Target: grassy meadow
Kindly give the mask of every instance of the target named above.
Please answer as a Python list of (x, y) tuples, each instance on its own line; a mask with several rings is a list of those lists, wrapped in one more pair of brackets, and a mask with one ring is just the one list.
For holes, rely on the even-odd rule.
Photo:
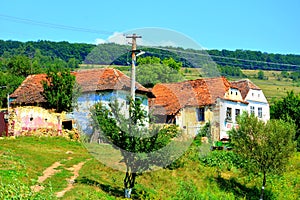
[(269, 101), (273, 99), (281, 98), (285, 96), (286, 96), (287, 91), (289, 91), (293, 90), (296, 94), (300, 94), (300, 82), (293, 82), (291, 79), (287, 78), (283, 78), (280, 80), (278, 80), (278, 75), (282, 72), (278, 71), (263, 71), (265, 76), (267, 80), (260, 80), (256, 78), (257, 74), (259, 70), (242, 70), (244, 74), (248, 76), (251, 81), (262, 89), (265, 95)]
[[(0, 139), (0, 199), (64, 199), (68, 200), (79, 199), (123, 199), (123, 184), (124, 172), (119, 171), (109, 168), (90, 155), (80, 142), (70, 141), (64, 138), (51, 137), (21, 137), (14, 139)], [(251, 175), (246, 175), (240, 170), (231, 165), (222, 165), (215, 159), (216, 154), (220, 154), (224, 160), (227, 156), (226, 151), (210, 153), (207, 146), (203, 144), (199, 146), (192, 145), (188, 151), (170, 167), (152, 172), (145, 173), (137, 177), (137, 182), (132, 195), (132, 199), (210, 199), (214, 200), (225, 199), (258, 199), (259, 197), (261, 178)], [(298, 173), (300, 169), (300, 153), (295, 154), (283, 176), (269, 176), (267, 181), (266, 194), (266, 199), (299, 199), (300, 195), (300, 176)], [(65, 193), (63, 197), (57, 198), (56, 194), (68, 185), (68, 178), (73, 175), (69, 169), (81, 162), (85, 162), (83, 166), (79, 171), (79, 175), (72, 184), (73, 188)], [(42, 175), (44, 170), (55, 162), (59, 162), (62, 164), (56, 168), (57, 172), (41, 183), (37, 183), (38, 177)], [(38, 192), (33, 192), (30, 186), (37, 185), (44, 188)], [(209, 166), (200, 161), (205, 155), (210, 164)]]

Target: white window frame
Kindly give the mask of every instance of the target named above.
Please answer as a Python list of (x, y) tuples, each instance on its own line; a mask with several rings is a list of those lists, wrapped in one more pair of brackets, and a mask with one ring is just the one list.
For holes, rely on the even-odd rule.
[(255, 107), (254, 106), (250, 106), (250, 114), (256, 115), (255, 114)]
[(258, 117), (261, 118), (262, 118), (262, 107), (258, 107)]

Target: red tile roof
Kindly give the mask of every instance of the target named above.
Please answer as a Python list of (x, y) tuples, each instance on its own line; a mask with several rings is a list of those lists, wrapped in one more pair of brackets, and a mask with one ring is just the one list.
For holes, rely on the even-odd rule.
[(219, 77), (215, 78), (210, 78), (200, 79), (176, 83), (159, 84), (155, 85), (152, 91), (156, 97), (150, 102), (154, 115), (168, 115), (175, 114), (182, 108), (188, 106), (201, 106), (214, 104), (217, 98), (223, 98), (226, 93), (230, 87), (230, 83), (223, 77)]
[[(117, 69), (107, 68), (102, 68), (98, 69), (86, 70), (82, 70), (72, 73), (76, 76), (76, 80), (80, 87), (82, 92), (87, 92), (109, 90), (130, 90), (130, 78)], [(45, 74), (29, 75), (18, 88), (9, 96), (15, 100), (11, 103), (20, 104), (26, 104), (43, 103), (47, 101), (42, 94), (43, 90), (42, 80), (46, 80), (47, 75)], [(139, 93), (145, 94), (150, 97), (154, 97), (152, 92), (138, 83), (136, 83), (136, 92)]]
[[(75, 74), (77, 83), (80, 85), (82, 93), (83, 92), (97, 91), (110, 90), (130, 90), (130, 81), (131, 83), (130, 77), (129, 77), (120, 71), (116, 69), (108, 68), (100, 68), (102, 69), (81, 70), (73, 73)], [(136, 82), (136, 91), (139, 93), (144, 93), (146, 94), (151, 93), (150, 90), (144, 87), (140, 84)]]
[(18, 104), (27, 104), (42, 103), (46, 102), (46, 100), (42, 94), (43, 90), (43, 86), (41, 82), (46, 80), (47, 75), (45, 74), (39, 74), (35, 75), (29, 75), (22, 83), (10, 96), (10, 98), (16, 99), (12, 102)]
[(232, 81), (231, 84), (234, 88), (235, 87), (240, 90), (243, 100), (244, 98), (244, 101), (250, 89), (257, 90), (261, 90), (261, 89), (248, 79), (245, 79), (237, 81)]

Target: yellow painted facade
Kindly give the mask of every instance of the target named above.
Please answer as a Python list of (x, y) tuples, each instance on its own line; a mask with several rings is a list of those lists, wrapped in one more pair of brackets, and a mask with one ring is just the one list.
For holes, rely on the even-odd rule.
[(186, 107), (182, 109), (181, 110), (179, 114), (177, 114), (176, 118), (177, 124), (181, 124), (182, 127), (185, 133), (186, 134), (193, 137), (196, 135), (201, 128), (203, 126), (208, 122), (210, 122), (213, 118), (213, 111), (211, 107), (210, 106), (206, 106), (204, 111), (204, 121), (198, 121), (197, 112), (198, 111), (196, 111), (198, 107)]

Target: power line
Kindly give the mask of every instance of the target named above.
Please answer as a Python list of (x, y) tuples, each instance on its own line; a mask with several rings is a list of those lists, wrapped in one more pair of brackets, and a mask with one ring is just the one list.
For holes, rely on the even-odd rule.
[[(18, 23), (28, 24), (32, 25), (39, 26), (56, 29), (61, 29), (65, 30), (83, 32), (99, 34), (106, 35), (110, 35), (114, 34), (114, 32), (103, 30), (98, 30), (85, 28), (70, 26), (58, 24), (39, 21), (23, 18), (16, 17), (2, 14), (0, 14), (0, 18), (1, 18), (8, 21), (12, 21)], [(277, 63), (264, 61), (254, 60), (236, 58), (223, 56), (209, 55), (208, 53), (204, 53), (185, 51), (173, 49), (171, 49), (155, 46), (150, 46), (148, 47), (158, 49), (170, 51), (186, 54), (191, 54), (195, 55), (204, 56), (212, 58), (217, 58), (230, 60), (247, 62), (250, 63), (258, 63), (272, 65), (279, 65), (289, 67), (296, 67), (300, 68), (300, 66), (298, 65), (289, 64), (285, 63)], [(218, 63), (222, 61), (214, 61)], [(224, 61), (221, 62), (225, 65)], [(238, 63), (234, 65), (239, 65)], [(228, 64), (233, 64), (231, 63), (227, 62), (229, 63)], [(243, 66), (245, 66), (244, 63)]]
[(70, 26), (63, 25), (59, 24), (45, 22), (32, 20), (31, 19), (21, 18), (16, 17), (7, 15), (0, 14), (0, 18), (4, 20), (11, 21), (18, 23), (28, 24), (32, 25), (45, 27), (50, 28), (67, 30), (72, 31), (85, 32), (98, 34), (107, 35), (111, 35), (115, 32), (113, 32), (102, 30), (97, 30), (85, 28)]
[[(186, 54), (190, 54), (202, 56), (214, 58), (229, 59), (227, 60), (241, 61), (253, 63), (257, 63), (273, 65), (278, 65), (290, 67), (296, 67), (300, 68), (300, 66), (298, 65), (289, 64), (285, 63), (277, 63), (264, 61), (254, 60), (243, 59), (230, 57), (221, 56), (211, 55), (207, 53), (192, 52), (188, 51), (184, 51), (175, 49), (171, 49), (159, 47), (152, 47), (150, 48), (155, 48), (157, 49), (180, 53)], [(214, 61), (217, 62), (219, 61)]]

